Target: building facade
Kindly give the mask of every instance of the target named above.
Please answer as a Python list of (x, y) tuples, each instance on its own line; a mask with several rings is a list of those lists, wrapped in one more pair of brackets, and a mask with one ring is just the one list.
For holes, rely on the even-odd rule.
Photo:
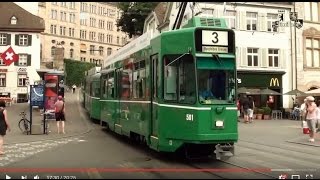
[(120, 12), (115, 3), (101, 2), (39, 2), (39, 16), (45, 20), (46, 24), (45, 30), (41, 38), (41, 51), (43, 64), (47, 64), (54, 61), (56, 56), (56, 48), (63, 48), (63, 57), (67, 59), (71, 59), (94, 63), (98, 65), (102, 65), (104, 57), (111, 54), (126, 44), (127, 38), (126, 34), (117, 29), (116, 22), (120, 17)]
[[(238, 75), (238, 88), (244, 87), (254, 92), (264, 89), (270, 89), (280, 93), (284, 93), (292, 90), (292, 52), (291, 29), (289, 17), (292, 10), (292, 3), (288, 3), (246, 2), (242, 3), (238, 2), (216, 3), (200, 2), (194, 4), (188, 3), (182, 22), (181, 27), (193, 16), (197, 16), (211, 18), (225, 18), (228, 26), (234, 30), (236, 35), (236, 50)], [(167, 4), (164, 16), (155, 29), (160, 33), (172, 29), (174, 23), (180, 7), (180, 2), (171, 2)], [(290, 97), (284, 96), (253, 95), (257, 106), (262, 107), (267, 105), (274, 109), (278, 109), (282, 107), (288, 108), (290, 104)], [(274, 29), (272, 26), (274, 21), (279, 21), (279, 14), (282, 14), (282, 22), (287, 25)], [(145, 29), (153, 25), (152, 17), (149, 17), (149, 21), (146, 21)], [(156, 19), (156, 13), (154, 13), (154, 19)]]
[(4, 2), (0, 4), (0, 54), (6, 51), (10, 46), (18, 56), (19, 60), (7, 66), (4, 63), (3, 59), (0, 58), (0, 97), (5, 97), (12, 98), (19, 102), (23, 102), (27, 99), (27, 95), (29, 90), (29, 84), (34, 84), (34, 82), (41, 79), (35, 70), (40, 68), (40, 33), (44, 31), (44, 27), (45, 25), (43, 19), (32, 14), (12, 2)]
[(295, 2), (295, 8), (299, 19), (304, 19), (302, 28), (297, 30), (296, 35), (297, 42), (296, 46), (297, 62), (297, 89), (304, 91), (320, 88), (320, 78), (319, 80), (320, 72), (320, 3), (316, 2)]

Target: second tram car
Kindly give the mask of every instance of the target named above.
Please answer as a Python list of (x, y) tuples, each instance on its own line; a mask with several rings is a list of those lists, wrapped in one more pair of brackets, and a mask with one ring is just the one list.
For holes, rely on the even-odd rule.
[[(149, 147), (157, 151), (174, 152), (182, 148), (189, 152), (199, 152), (205, 150), (209, 154), (215, 153), (218, 159), (227, 153), (233, 154), (234, 144), (238, 139), (238, 129), (236, 99), (236, 68), (235, 45), (235, 34), (233, 30), (228, 29), (224, 19), (194, 17), (181, 29), (165, 32), (150, 40), (146, 34), (127, 45), (105, 60), (107, 68), (92, 76), (88, 76), (85, 84), (86, 92), (85, 104), (92, 117), (97, 118), (106, 123), (109, 128), (116, 133), (134, 138), (146, 143)], [(100, 102), (96, 106), (93, 101)], [(97, 115), (100, 110), (100, 116)]]

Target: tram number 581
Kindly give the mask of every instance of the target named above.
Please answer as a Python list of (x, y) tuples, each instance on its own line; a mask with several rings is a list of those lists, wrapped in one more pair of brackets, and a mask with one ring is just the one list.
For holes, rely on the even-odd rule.
[(213, 32), (212, 34), (213, 38), (212, 42), (215, 43), (215, 44), (219, 42), (218, 35), (218, 33), (217, 32)]
[(193, 114), (186, 114), (186, 121), (193, 121)]

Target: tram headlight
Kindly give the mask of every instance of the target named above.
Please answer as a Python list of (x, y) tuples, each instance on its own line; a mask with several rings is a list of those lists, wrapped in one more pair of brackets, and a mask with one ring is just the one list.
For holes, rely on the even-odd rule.
[(224, 122), (221, 120), (217, 120), (215, 123), (216, 127), (223, 127), (224, 126)]

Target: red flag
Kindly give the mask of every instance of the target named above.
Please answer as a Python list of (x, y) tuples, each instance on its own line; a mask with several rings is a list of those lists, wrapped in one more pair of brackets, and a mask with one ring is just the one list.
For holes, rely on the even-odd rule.
[(1, 59), (2, 57), (3, 61), (7, 67), (8, 66), (12, 64), (11, 63), (15, 62), (19, 60), (19, 58), (18, 54), (15, 53), (11, 46), (6, 50), (6, 51), (1, 54)]

